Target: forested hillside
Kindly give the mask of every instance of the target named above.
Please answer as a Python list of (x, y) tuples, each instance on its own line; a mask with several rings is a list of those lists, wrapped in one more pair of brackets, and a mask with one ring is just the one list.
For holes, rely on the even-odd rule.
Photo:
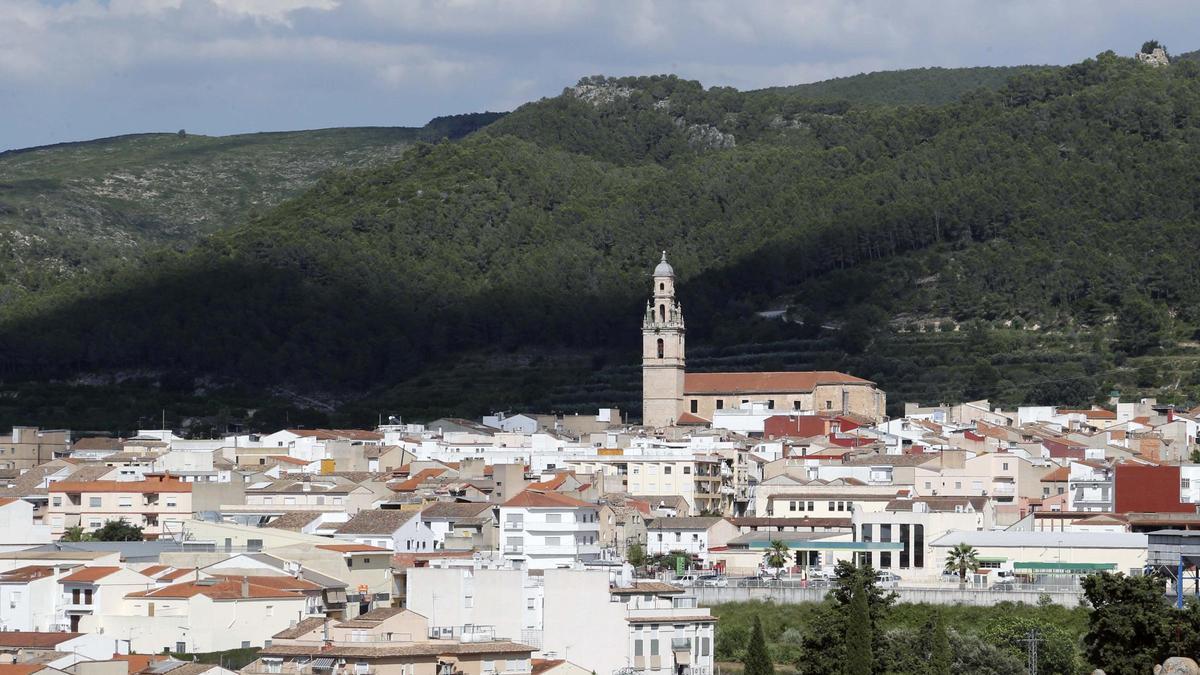
[(1004, 67), (942, 68), (938, 67), (868, 73), (793, 86), (768, 89), (763, 92), (785, 92), (790, 95), (819, 100), (844, 100), (856, 102), (895, 105), (912, 105), (916, 104), (939, 105), (956, 101), (965, 93), (981, 88), (994, 90), (1004, 86), (1009, 78), (1047, 68), (1043, 66), (1013, 66)]
[[(990, 394), (1005, 403), (1042, 399), (1079, 404), (1122, 384), (1190, 396), (1196, 359), (1186, 351), (1199, 316), (1200, 266), (1187, 243), (1200, 233), (1195, 209), (1200, 196), (1200, 66), (1190, 62), (1157, 69), (1108, 53), (1071, 67), (1022, 71), (997, 90), (980, 89), (942, 106), (897, 106), (822, 100), (784, 89), (743, 93), (671, 78), (590, 78), (559, 97), (529, 104), (461, 142), (417, 145), (391, 165), (333, 174), (299, 197), (212, 236), (187, 252), (162, 251), (149, 265), (92, 283), (71, 284), (9, 306), (0, 329), (0, 366), (8, 383), (140, 369), (330, 394), (349, 422), (367, 423), (378, 410), (473, 413), (486, 404), (583, 408), (599, 402), (637, 403), (630, 386), (647, 273), (664, 248), (681, 277), (693, 368), (833, 367), (876, 379), (898, 402)], [(788, 322), (755, 318), (755, 311), (786, 307)]]
[(244, 222), (248, 215), (264, 211), (312, 186), (323, 173), (337, 168), (361, 168), (394, 161), (415, 141), (460, 137), (498, 118), (497, 114), (480, 114), (438, 118), (422, 128), (350, 128), (213, 137), (186, 133), (135, 135), (11, 151), (0, 153), (0, 305), (27, 293), (34, 293), (97, 268), (137, 260), (145, 251), (165, 245), (184, 247), (221, 228)]

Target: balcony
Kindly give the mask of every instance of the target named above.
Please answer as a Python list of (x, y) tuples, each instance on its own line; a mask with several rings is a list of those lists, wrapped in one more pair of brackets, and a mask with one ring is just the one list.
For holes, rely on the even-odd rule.
[(503, 529), (510, 531), (519, 531), (523, 530), (524, 524), (522, 521), (506, 521), (503, 525)]
[(507, 554), (522, 554), (525, 548), (521, 545), (505, 545), (503, 551)]
[(582, 522), (569, 521), (565, 522), (525, 522), (525, 530), (531, 532), (574, 532), (579, 531), (586, 532), (599, 531), (599, 522)]
[(524, 553), (531, 555), (559, 555), (568, 556), (599, 555), (601, 547), (597, 544), (565, 544), (563, 545), (531, 545), (524, 547)]

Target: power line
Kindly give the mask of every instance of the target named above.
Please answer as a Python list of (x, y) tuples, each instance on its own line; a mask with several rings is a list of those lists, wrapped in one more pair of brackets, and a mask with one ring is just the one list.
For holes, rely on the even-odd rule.
[(1043, 641), (1038, 630), (1034, 628), (1029, 630), (1025, 637), (1016, 641), (1018, 642), (1025, 643), (1027, 650), (1027, 666), (1029, 675), (1038, 675), (1038, 644)]

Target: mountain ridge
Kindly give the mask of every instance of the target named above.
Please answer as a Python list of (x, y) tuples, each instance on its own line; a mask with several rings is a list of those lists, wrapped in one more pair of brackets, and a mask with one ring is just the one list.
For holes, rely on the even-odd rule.
[[(703, 350), (731, 350), (710, 367), (846, 369), (914, 399), (1004, 393), (999, 402), (1030, 400), (1084, 403), (1117, 384), (1161, 380), (1144, 369), (1172, 375), (1178, 396), (1189, 396), (1194, 355), (1169, 350), (1199, 322), (1189, 299), (1200, 275), (1171, 244), (1196, 232), (1188, 188), (1198, 178), (1188, 150), (1200, 97), (1194, 63), (1156, 70), (1108, 53), (1073, 66), (1018, 73), (998, 91), (972, 90), (955, 103), (938, 106), (877, 106), (710, 88), (673, 77), (588, 79), (632, 90), (599, 106), (567, 95), (531, 103), (458, 142), (414, 145), (394, 164), (327, 176), (306, 193), (143, 270), (114, 277), (108, 286), (63, 290), (10, 308), (0, 326), (0, 372), (9, 382), (140, 365), (165, 372), (238, 378), (253, 387), (285, 382), (350, 391), (341, 420), (375, 418), (368, 410), (474, 413), (483, 405), (586, 405), (629, 399), (646, 274), (662, 247), (671, 249), (699, 368), (707, 369)], [(732, 147), (689, 144), (687, 126), (706, 125), (738, 139)], [(1140, 344), (1115, 314), (1135, 317), (1154, 334)], [(788, 304), (789, 322), (754, 319), (756, 309)], [(514, 366), (487, 366), (487, 354), (523, 354)], [(139, 313), (152, 318), (142, 326), (113, 319)], [(949, 327), (925, 329), (922, 317), (938, 317)]]

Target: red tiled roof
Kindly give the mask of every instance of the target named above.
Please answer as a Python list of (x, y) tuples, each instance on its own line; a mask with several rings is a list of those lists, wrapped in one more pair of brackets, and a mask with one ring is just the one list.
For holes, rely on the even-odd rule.
[(91, 583), (117, 572), (123, 568), (112, 566), (97, 566), (95, 567), (85, 567), (59, 579), (59, 583)]
[(531, 675), (540, 675), (566, 662), (562, 659), (531, 659)]
[(573, 472), (560, 472), (548, 480), (529, 484), (526, 489), (539, 490), (557, 490), (565, 483), (568, 478), (573, 476)]
[(277, 462), (281, 462), (296, 465), (306, 465), (310, 463), (308, 461), (286, 455), (269, 455), (268, 457), (275, 460)]
[(0, 581), (11, 582), (26, 582), (50, 576), (54, 574), (54, 568), (48, 566), (34, 565), (12, 569), (6, 572), (0, 573)]
[(571, 508), (586, 507), (595, 508), (595, 505), (555, 492), (544, 492), (532, 490), (525, 490), (503, 504), (504, 507), (553, 508), (560, 508), (564, 507)]
[(711, 421), (689, 412), (683, 412), (676, 421), (676, 425), (683, 426), (707, 426), (711, 425)]
[(810, 392), (817, 386), (827, 384), (851, 384), (856, 385), (873, 384), (872, 382), (843, 373), (831, 371), (803, 371), (799, 372), (741, 372), (719, 373), (689, 373), (685, 375), (684, 394), (751, 393), (804, 392)]
[(30, 675), (36, 672), (49, 669), (49, 667), (43, 663), (20, 663), (16, 664), (0, 664), (0, 675)]
[(1116, 419), (1116, 412), (1103, 409), (1090, 409), (1086, 410), (1080, 409), (1059, 409), (1058, 413), (1063, 415), (1070, 414), (1081, 414), (1090, 419)]
[(128, 671), (130, 675), (133, 675), (146, 669), (152, 663), (166, 659), (166, 655), (134, 654), (113, 654), (112, 661), (125, 661), (128, 665)]
[(43, 649), (48, 649), (80, 636), (83, 633), (14, 631), (0, 631), (0, 647), (19, 647)]
[(1069, 480), (1069, 467), (1059, 467), (1044, 475), (1041, 479), (1041, 482), (1065, 482)]
[(153, 565), (144, 569), (140, 573), (147, 576), (153, 577), (158, 574), (170, 568), (168, 565)]
[[(250, 584), (279, 590), (297, 592), (312, 590), (321, 590), (323, 586), (307, 580), (284, 575), (256, 575), (244, 577)], [(215, 574), (216, 578), (241, 582), (243, 575), (235, 575)]]
[(52, 493), (72, 492), (85, 493), (94, 493), (98, 492), (111, 493), (192, 493), (192, 487), (191, 483), (175, 480), (153, 481), (131, 481), (97, 480), (98, 481), (81, 482), (63, 481), (52, 483), (47, 490)]
[(343, 553), (387, 552), (390, 552), (389, 549), (373, 546), (361, 544), (330, 544), (328, 545), (317, 545), (316, 548)]
[(0, 506), (4, 506), (11, 503), (18, 501), (17, 499), (13, 498), (0, 498)]
[(243, 596), (243, 585), (242, 580), (222, 579), (210, 584), (203, 584), (194, 581), (176, 584), (152, 590), (130, 593), (125, 597), (170, 598), (188, 598), (198, 595), (203, 595), (216, 600), (238, 599), (303, 598), (301, 594), (277, 589), (249, 582), (246, 589), (247, 593)]
[(422, 470), (408, 479), (398, 484), (388, 486), (395, 492), (409, 492), (414, 491), (420, 487), (425, 481), (435, 478), (446, 472), (447, 469), (428, 468)]
[(193, 568), (181, 568), (163, 574), (157, 577), (157, 580), (162, 581), (174, 581), (183, 577), (189, 574), (194, 574), (197, 570)]

